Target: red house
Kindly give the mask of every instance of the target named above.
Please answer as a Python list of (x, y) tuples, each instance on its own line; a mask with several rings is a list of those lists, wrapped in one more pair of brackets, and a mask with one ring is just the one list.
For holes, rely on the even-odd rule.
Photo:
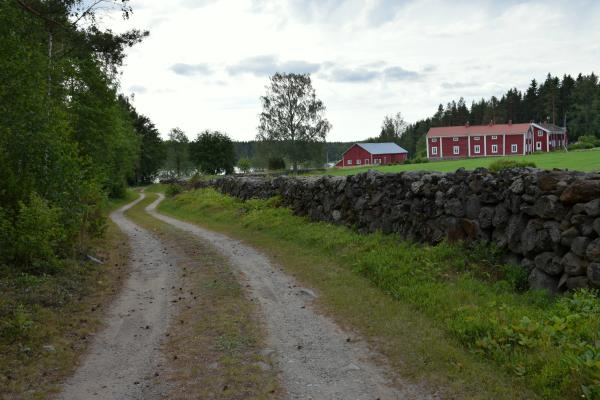
[(336, 167), (349, 167), (369, 165), (383, 165), (402, 162), (407, 158), (409, 152), (394, 143), (355, 143), (342, 155), (342, 159), (336, 163)]
[(427, 132), (427, 157), (432, 160), (462, 158), (522, 155), (538, 152), (548, 152), (558, 149), (566, 148), (568, 141), (566, 128), (562, 128), (552, 124), (522, 123), (518, 124), (496, 124), (473, 126), (467, 124), (463, 126), (433, 127)]

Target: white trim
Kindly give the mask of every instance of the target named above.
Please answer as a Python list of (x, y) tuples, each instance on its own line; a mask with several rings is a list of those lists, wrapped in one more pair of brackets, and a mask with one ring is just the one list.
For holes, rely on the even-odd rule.
[(523, 134), (523, 155), (526, 155), (526, 141), (527, 133)]
[(492, 144), (492, 149), (491, 147), (492, 153), (493, 154), (498, 154), (498, 145), (496, 144)]
[(432, 149), (431, 155), (436, 156), (438, 156), (437, 147), (433, 147), (432, 145), (431, 151)]
[(460, 155), (460, 147), (459, 145), (455, 145), (454, 147), (453, 145), (453, 155)]
[(542, 142), (540, 141), (536, 141), (535, 144), (535, 151), (541, 151), (542, 149)]
[[(511, 144), (511, 154), (516, 154), (518, 151), (518, 144)], [(513, 149), (514, 147), (514, 151)]]
[(503, 153), (501, 154), (506, 155), (506, 143), (505, 138), (506, 140), (506, 134), (501, 135), (503, 136)]
[(548, 152), (551, 150), (549, 149), (550, 143), (550, 136), (549, 138), (550, 134), (548, 132), (545, 137), (546, 137), (546, 152)]
[(471, 158), (471, 136), (468, 136), (468, 157)]
[(430, 145), (433, 142), (430, 142), (430, 138), (426, 138), (426, 145), (427, 143), (426, 147), (427, 157), (429, 160), (430, 156), (430, 149), (429, 151)]
[(482, 154), (481, 153), (481, 145), (477, 144), (478, 145), (474, 145), (474, 151), (476, 155)]
[(487, 156), (487, 135), (484, 135), (484, 156)]
[(440, 146), (440, 151), (439, 158), (442, 159), (443, 157), (443, 139), (444, 138), (440, 137), (440, 142), (439, 140)]

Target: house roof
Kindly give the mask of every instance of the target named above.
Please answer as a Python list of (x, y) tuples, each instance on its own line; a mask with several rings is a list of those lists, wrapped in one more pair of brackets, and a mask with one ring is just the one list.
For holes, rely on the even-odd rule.
[(552, 132), (555, 133), (557, 132), (562, 133), (566, 131), (566, 128), (557, 126), (558, 125), (547, 123), (533, 123), (533, 125), (548, 132)]
[(431, 127), (427, 134), (427, 137), (442, 137), (465, 136), (480, 136), (509, 134), (522, 134), (527, 132), (531, 125), (531, 123), (522, 123), (518, 124), (503, 124), (481, 125), (468, 125), (439, 127)]
[(396, 154), (409, 153), (404, 149), (391, 141), (387, 143), (357, 143), (355, 144), (361, 147), (368, 152), (374, 155), (383, 154)]

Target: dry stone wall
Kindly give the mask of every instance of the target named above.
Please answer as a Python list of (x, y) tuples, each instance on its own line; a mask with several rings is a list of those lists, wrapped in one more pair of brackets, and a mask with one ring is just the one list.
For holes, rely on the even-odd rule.
[(600, 173), (569, 172), (560, 170), (546, 171), (526, 168), (506, 170), (494, 174), (482, 168), (471, 172), (459, 170), (454, 173), (420, 172), (405, 172), (394, 174), (384, 174), (373, 171), (346, 177), (280, 177), (272, 179), (256, 177), (224, 177), (211, 183), (223, 193), (243, 199), (281, 196), (283, 203), (293, 209), (296, 214), (308, 216), (313, 220), (324, 221), (355, 227), (362, 232), (398, 233), (406, 239), (434, 244), (444, 240), (483, 241), (493, 243), (506, 251), (507, 258), (527, 269), (531, 287), (548, 289), (555, 292), (582, 287), (600, 287)]

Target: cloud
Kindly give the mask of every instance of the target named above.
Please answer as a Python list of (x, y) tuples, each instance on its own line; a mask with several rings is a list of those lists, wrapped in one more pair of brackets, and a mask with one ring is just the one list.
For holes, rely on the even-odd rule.
[(212, 73), (211, 67), (207, 64), (196, 64), (176, 63), (171, 66), (170, 69), (171, 70), (178, 75), (186, 76), (203, 75), (208, 75)]
[(141, 85), (133, 85), (129, 87), (129, 91), (133, 93), (139, 94), (143, 94), (147, 92), (148, 91), (146, 87)]
[(258, 76), (267, 76), (272, 75), (277, 72), (286, 73), (312, 73), (317, 72), (320, 68), (320, 64), (297, 60), (283, 62), (279, 62), (277, 57), (269, 55), (263, 55), (245, 59), (237, 63), (226, 68), (231, 75), (237, 75), (246, 73)]
[(409, 80), (414, 80), (420, 78), (421, 74), (415, 71), (407, 70), (399, 66), (388, 67), (383, 69), (375, 68), (371, 65), (354, 68), (333, 67), (327, 76), (328, 79), (336, 82), (355, 83), (368, 82), (379, 79), (385, 79), (390, 81)]

